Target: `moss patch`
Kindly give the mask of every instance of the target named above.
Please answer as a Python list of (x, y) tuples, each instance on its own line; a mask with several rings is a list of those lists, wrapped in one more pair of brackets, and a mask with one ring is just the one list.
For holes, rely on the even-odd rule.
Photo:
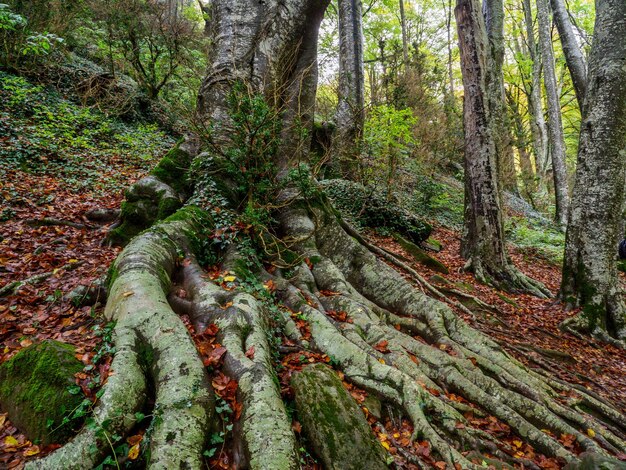
[(169, 151), (160, 161), (155, 168), (151, 171), (151, 175), (154, 176), (174, 189), (177, 193), (182, 194), (189, 192), (191, 188), (191, 182), (187, 175), (192, 159), (191, 155), (180, 148), (181, 141), (176, 146)]
[(430, 256), (422, 249), (412, 242), (406, 239), (402, 235), (395, 233), (394, 237), (403, 249), (407, 252), (419, 263), (437, 272), (444, 274), (448, 274), (449, 272), (448, 268), (442, 263), (436, 259)]
[(69, 393), (68, 388), (74, 385), (74, 374), (83, 370), (83, 364), (74, 357), (74, 346), (51, 340), (47, 340), (22, 350), (11, 359), (0, 365), (0, 407), (9, 413), (10, 420), (33, 441), (39, 441), (44, 444), (61, 443), (73, 435), (71, 424), (62, 425), (63, 418), (80, 404), (83, 398), (82, 391), (75, 394)]

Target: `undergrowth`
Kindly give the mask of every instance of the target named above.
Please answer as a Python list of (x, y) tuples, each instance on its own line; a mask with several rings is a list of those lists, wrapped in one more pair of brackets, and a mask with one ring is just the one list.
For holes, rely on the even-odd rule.
[(33, 84), (25, 78), (0, 71), (0, 136), (0, 172), (15, 169), (36, 173), (52, 173), (62, 176), (70, 186), (99, 188), (103, 191), (120, 188), (104, 187), (106, 182), (102, 175), (111, 170), (112, 162), (121, 160), (148, 169), (153, 165), (155, 159), (173, 145), (173, 139), (155, 125), (147, 122), (137, 122), (131, 123), (107, 116), (98, 110), (80, 106), (67, 99), (53, 88)]

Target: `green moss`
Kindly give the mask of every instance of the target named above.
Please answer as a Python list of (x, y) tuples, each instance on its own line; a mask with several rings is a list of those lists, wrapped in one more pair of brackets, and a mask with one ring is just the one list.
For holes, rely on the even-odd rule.
[(362, 412), (354, 400), (345, 389), (338, 377), (330, 368), (322, 364), (309, 365), (294, 376), (292, 381), (299, 420), (309, 441), (324, 467), (331, 469), (356, 468), (367, 470), (378, 470), (387, 467), (385, 460), (385, 453), (373, 434)]
[(159, 202), (157, 216), (157, 221), (165, 218), (176, 212), (181, 206), (182, 204), (180, 200), (176, 198), (162, 198)]
[(437, 272), (448, 274), (449, 272), (448, 268), (442, 263), (436, 259), (430, 256), (423, 250), (415, 244), (395, 232), (394, 237), (401, 247), (406, 251), (419, 263)]
[(191, 189), (191, 184), (187, 174), (192, 160), (191, 155), (180, 148), (181, 141), (165, 155), (151, 172), (151, 174), (174, 189), (178, 193), (186, 193)]
[(73, 433), (70, 423), (63, 425), (63, 418), (70, 412), (79, 406), (83, 398), (79, 388), (76, 394), (69, 393), (68, 388), (74, 385), (74, 374), (83, 370), (83, 364), (75, 358), (73, 346), (50, 340), (41, 343), (33, 345), (21, 351), (8, 361), (0, 365), (0, 405), (7, 411), (12, 422), (32, 440), (37, 440), (45, 444), (66, 441)]

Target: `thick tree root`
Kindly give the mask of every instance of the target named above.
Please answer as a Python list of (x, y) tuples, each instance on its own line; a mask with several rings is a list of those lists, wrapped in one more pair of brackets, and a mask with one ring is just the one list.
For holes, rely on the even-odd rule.
[(186, 220), (167, 222), (159, 225), (132, 241), (116, 261), (112, 269), (111, 291), (105, 312), (106, 318), (117, 322), (115, 333), (116, 354), (112, 366), (112, 372), (101, 400), (95, 411), (95, 426), (87, 426), (69, 443), (49, 456), (32, 464), (32, 468), (62, 468), (91, 469), (113, 447), (112, 438), (114, 434), (124, 436), (135, 423), (135, 412), (140, 411), (148, 391), (147, 378), (155, 395), (152, 431), (150, 438), (150, 468), (200, 468), (210, 420), (214, 410), (212, 393), (206, 373), (193, 343), (184, 325), (168, 304), (165, 293), (169, 290), (169, 281), (185, 233), (198, 227), (190, 215)]
[[(467, 460), (454, 448), (454, 443), (464, 442), (479, 450), (494, 447), (488, 438), (469, 427), (461, 414), (450, 404), (430, 393), (428, 389), (453, 391), (499, 418), (539, 451), (566, 461), (576, 461), (576, 457), (558, 441), (542, 430), (549, 430), (553, 435), (572, 434), (582, 449), (600, 454), (626, 448), (623, 436), (626, 427), (613, 421), (622, 414), (610, 406), (590, 414), (572, 406), (549, 382), (510, 357), (494, 342), (471, 328), (459, 319), (444, 305), (417, 292), (393, 270), (373, 256), (369, 249), (344, 231), (328, 216), (313, 236), (305, 236), (310, 223), (304, 210), (293, 210), (283, 219), (284, 231), (297, 234), (303, 240), (299, 249), (311, 259), (318, 259), (311, 271), (316, 289), (303, 294), (296, 289), (284, 288), (284, 299), (287, 305), (303, 312), (310, 318), (314, 345), (336, 359), (349, 379), (404, 409), (413, 421), (416, 432), (423, 436), (446, 461), (470, 468)], [(352, 323), (337, 324), (325, 314), (326, 309), (346, 311)], [(388, 352), (383, 355), (373, 347), (385, 341)], [(438, 420), (436, 428), (425, 419), (424, 411)], [(420, 337), (419, 341), (397, 330), (396, 326)], [(584, 392), (579, 392), (580, 400), (596, 399)], [(325, 298), (319, 293), (327, 291), (341, 294)], [(578, 394), (569, 387), (568, 394)], [(310, 269), (304, 264), (300, 271)], [(587, 434), (597, 436), (594, 441)], [(318, 302), (311, 306), (311, 299)]]
[(203, 279), (203, 271), (193, 260), (184, 270), (185, 285), (191, 296), (192, 305), (188, 312), (196, 328), (201, 331), (212, 322), (219, 327), (218, 339), (227, 351), (224, 361), (226, 371), (230, 377), (238, 381), (238, 394), (244, 409), (240, 419), (242, 453), (236, 455), (237, 468), (272, 469), (290, 469), (298, 467), (298, 457), (295, 439), (276, 381), (271, 362), (271, 350), (267, 340), (268, 332), (268, 314), (255, 298), (247, 293), (227, 291)]
[[(604, 456), (626, 452), (626, 417), (610, 404), (595, 395), (535, 372), (507, 355), (498, 344), (461, 321), (448, 306), (420, 292), (375, 254), (391, 261), (363, 239), (344, 229), (328, 211), (318, 210), (312, 220), (310, 209), (295, 204), (283, 212), (281, 229), (292, 250), (308, 262), (295, 267), (293, 277), (283, 278), (280, 271), (256, 273), (262, 281), (272, 280), (282, 304), (307, 319), (312, 339), (308, 345), (288, 315), (270, 319), (263, 303), (241, 290), (226, 290), (208, 280), (188, 249), (192, 232), (198, 228), (195, 210), (185, 209), (133, 240), (115, 263), (106, 316), (117, 321), (114, 369), (95, 414), (95, 426), (88, 426), (68, 444), (31, 468), (91, 468), (107, 453), (111, 434), (125, 435), (134, 425), (134, 413), (143, 407), (151, 381), (156, 400), (150, 445), (150, 468), (180, 467), (199, 468), (213, 410), (212, 393), (206, 373), (183, 323), (171, 308), (188, 314), (198, 332), (210, 324), (218, 325), (218, 341), (227, 349), (224, 359), (225, 372), (238, 382), (238, 402), (242, 404), (234, 454), (236, 467), (256, 469), (296, 469), (299, 465), (296, 441), (272, 369), (269, 322), (279, 325), (302, 346), (309, 347), (329, 356), (349, 380), (408, 416), (414, 425), (413, 438), (428, 440), (435, 455), (453, 467), (467, 469), (480, 468), (471, 461), (477, 456), (491, 455), (502, 462), (502, 469), (516, 464), (535, 469), (535, 464), (517, 456), (515, 448), (471, 424), (471, 416), (494, 415), (537, 451), (565, 462), (578, 462), (578, 457), (557, 439), (563, 435), (572, 436), (581, 450)], [(188, 253), (180, 271), (187, 297), (166, 296), (170, 289), (170, 279), (181, 252)], [(222, 269), (231, 269), (244, 257), (233, 248), (228, 253)], [(332, 312), (345, 312), (346, 322), (335, 321)], [(452, 399), (451, 392), (465, 400)]]

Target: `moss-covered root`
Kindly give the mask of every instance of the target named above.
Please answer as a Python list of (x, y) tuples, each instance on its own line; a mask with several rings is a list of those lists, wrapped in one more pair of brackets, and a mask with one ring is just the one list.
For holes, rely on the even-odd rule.
[(527, 293), (540, 298), (548, 298), (552, 297), (552, 293), (540, 282), (533, 279), (525, 275), (510, 263), (503, 268), (498, 268), (486, 265), (477, 258), (469, 258), (463, 268), (467, 271), (473, 272), (477, 280), (482, 283), (507, 292), (516, 293)]
[(133, 240), (120, 255), (110, 271), (110, 293), (105, 312), (106, 318), (117, 322), (116, 330), (118, 351), (113, 360), (113, 369), (96, 414), (96, 428), (86, 426), (74, 440), (44, 460), (34, 462), (32, 468), (64, 468), (91, 469), (112, 448), (111, 437), (114, 433), (123, 436), (134, 423), (134, 412), (140, 409), (146, 394), (145, 376), (150, 378), (156, 395), (150, 449), (149, 468), (201, 468), (203, 450), (213, 409), (213, 395), (205, 369), (182, 321), (170, 308), (165, 294), (169, 289), (171, 274), (183, 245), (187, 245), (186, 234), (198, 228), (198, 210), (186, 208), (180, 210), (176, 216), (154, 227)]
[(169, 291), (171, 274), (182, 247), (190, 244), (185, 235), (198, 228), (197, 211), (187, 208), (132, 241), (117, 259), (114, 266), (115, 276), (105, 314), (110, 319), (125, 320), (131, 322), (141, 341), (139, 347), (146, 360), (153, 378), (156, 395), (154, 414), (155, 418), (151, 443), (150, 468), (200, 468), (202, 461), (202, 454), (213, 408), (213, 396), (207, 375), (194, 344), (181, 320), (172, 310), (168, 303), (165, 292)]
[(108, 233), (106, 242), (111, 245), (125, 245), (136, 235), (157, 221), (164, 219), (181, 207), (190, 194), (192, 187), (187, 175), (192, 159), (197, 151), (194, 141), (188, 140), (178, 144), (163, 157), (150, 174), (129, 187), (126, 191), (120, 214), (120, 223)]
[(254, 297), (248, 294), (228, 292), (202, 278), (204, 272), (193, 262), (183, 269), (185, 285), (193, 303), (189, 313), (196, 328), (200, 330), (206, 325), (214, 323), (219, 327), (218, 339), (227, 351), (224, 361), (227, 374), (238, 381), (238, 395), (242, 404), (241, 427), (239, 438), (244, 450), (243, 454), (236, 457), (240, 459), (239, 466), (258, 470), (283, 470), (299, 468), (296, 441), (285, 409), (271, 364), (271, 351), (268, 343), (269, 331), (267, 313)]
[(386, 468), (386, 453), (375, 437), (365, 417), (354, 400), (343, 386), (336, 373), (322, 363), (308, 366), (293, 376), (291, 383), (294, 390), (297, 412), (305, 433), (315, 453), (321, 460), (325, 468), (332, 470), (341, 470), (349, 468), (356, 468), (364, 470), (380, 470)]
[(141, 410), (146, 398), (146, 387), (145, 374), (139, 357), (136, 351), (138, 339), (134, 332), (123, 320), (116, 327), (115, 343), (117, 352), (111, 366), (111, 374), (104, 388), (104, 393), (94, 413), (94, 423), (86, 425), (69, 443), (43, 459), (28, 463), (25, 468), (35, 470), (55, 470), (60, 469), (79, 470), (95, 468), (111, 449), (111, 440), (113, 435), (125, 436), (135, 423), (135, 413)]

